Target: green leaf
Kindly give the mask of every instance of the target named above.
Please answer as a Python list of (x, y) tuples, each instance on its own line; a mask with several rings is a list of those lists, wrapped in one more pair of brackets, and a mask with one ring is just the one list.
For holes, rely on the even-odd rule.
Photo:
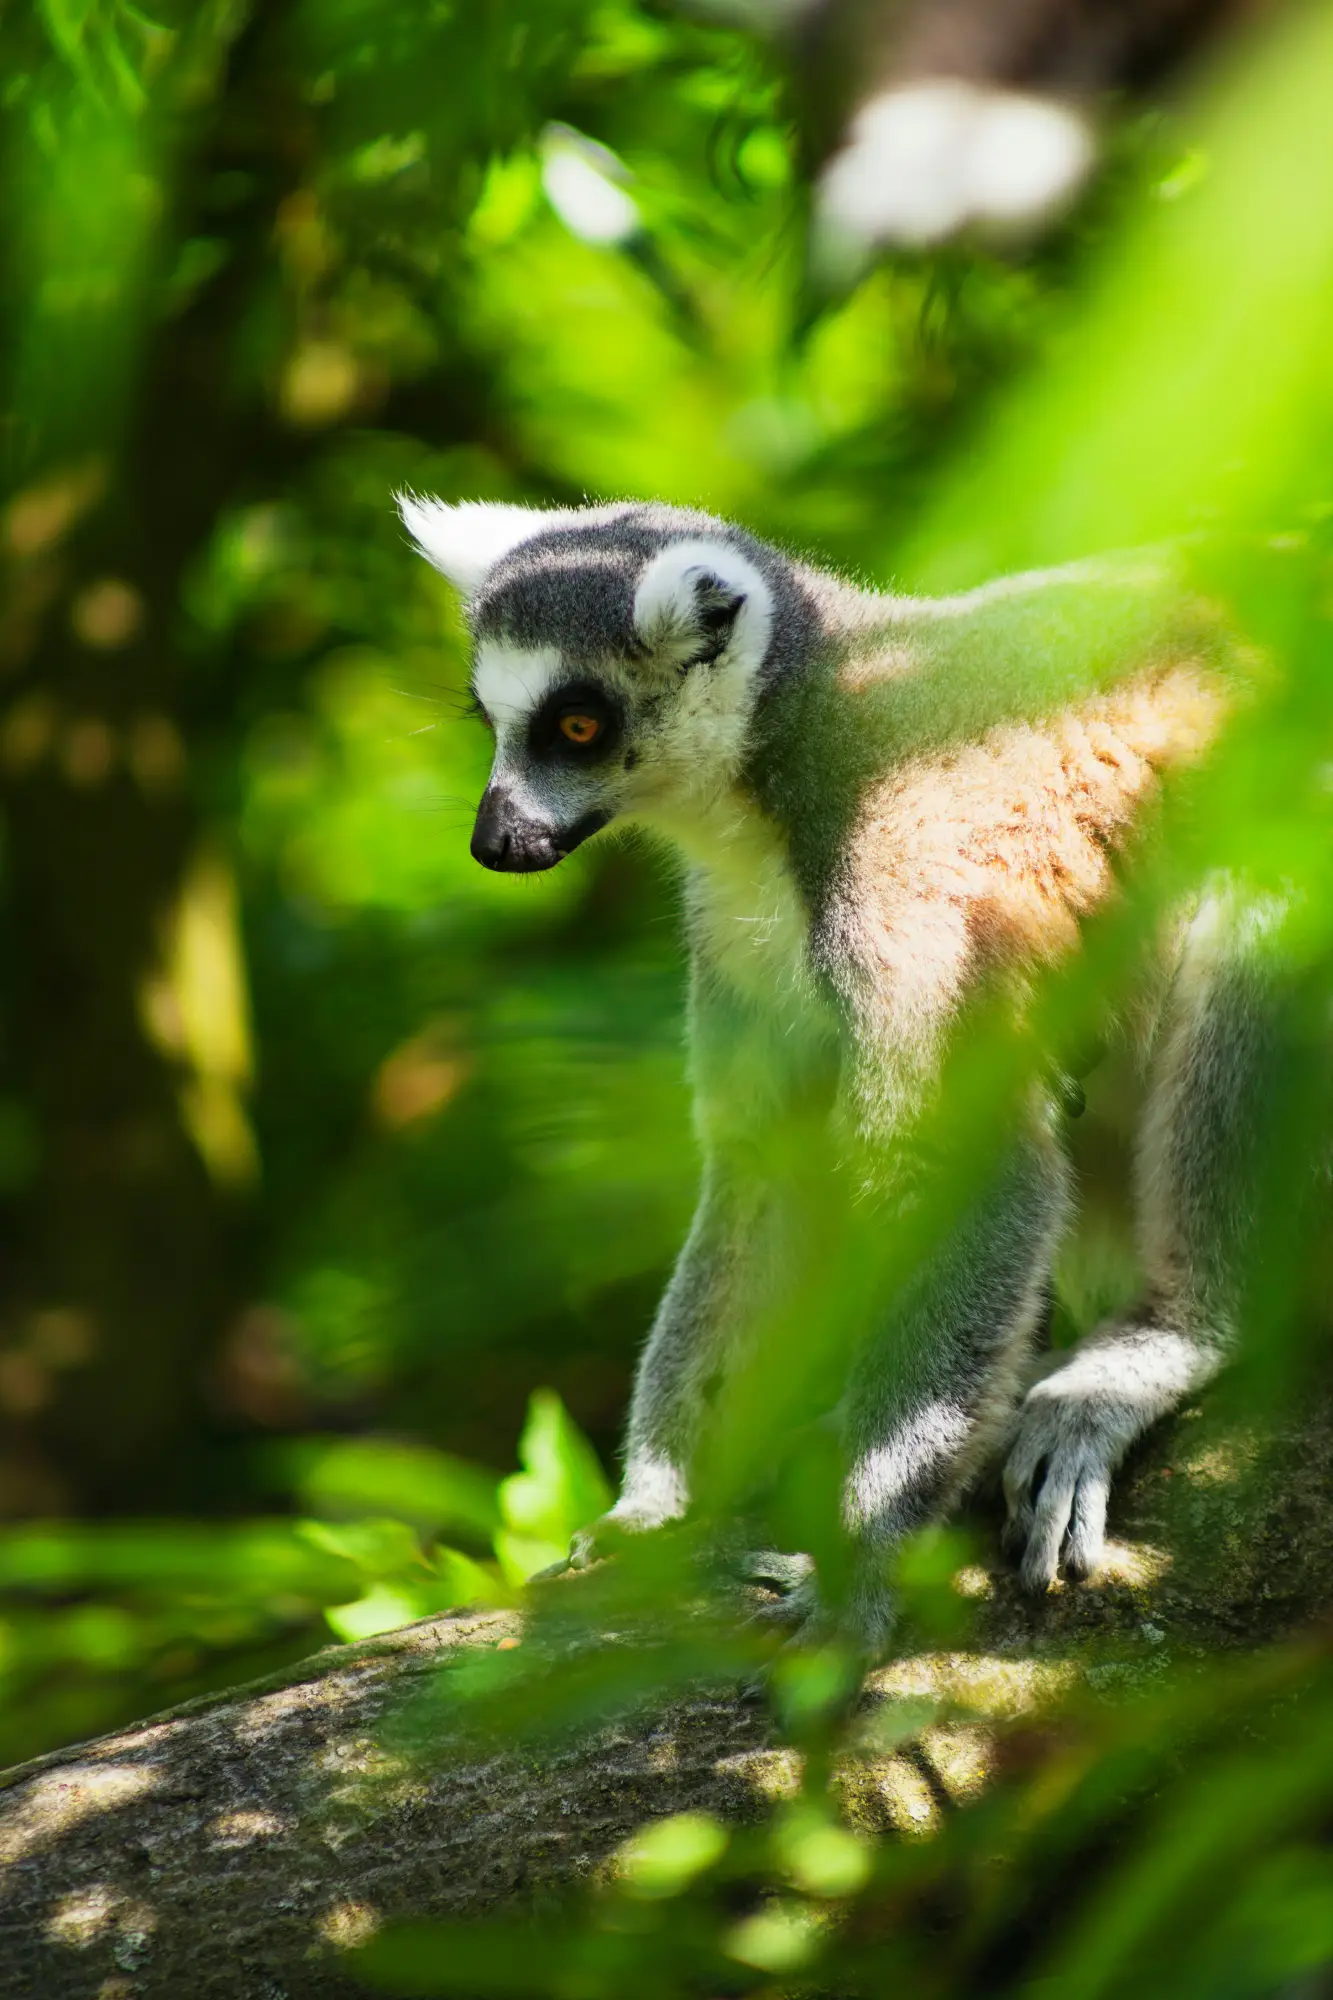
[(593, 1448), (573, 1422), (555, 1391), (544, 1389), (533, 1392), (518, 1452), (523, 1470), (500, 1483), (499, 1502), (505, 1528), (522, 1543), (537, 1545), (527, 1552), (512, 1540), (505, 1541), (511, 1562), (533, 1560), (527, 1574), (566, 1553), (572, 1535), (608, 1509), (613, 1497)]
[(678, 1895), (720, 1858), (728, 1843), (729, 1833), (712, 1815), (686, 1811), (661, 1819), (636, 1832), (618, 1851), (619, 1876), (626, 1894), (650, 1900)]
[(735, 1926), (724, 1943), (727, 1955), (741, 1963), (763, 1971), (779, 1974), (795, 1970), (806, 1963), (815, 1953), (819, 1940), (817, 1921), (808, 1907), (801, 1904), (775, 1901)]
[(497, 1531), (494, 1541), (495, 1553), (506, 1581), (518, 1585), (566, 1558), (569, 1548), (568, 1539), (556, 1540), (520, 1535), (502, 1529)]
[(62, 1592), (93, 1588), (188, 1594), (193, 1597), (252, 1601), (293, 1593), (316, 1603), (336, 1603), (350, 1597), (362, 1581), (357, 1565), (342, 1552), (315, 1545), (293, 1522), (260, 1520), (232, 1525), (66, 1524), (15, 1529), (0, 1536), (0, 1587), (26, 1591)]
[(361, 1597), (345, 1605), (328, 1608), (325, 1613), (326, 1622), (338, 1638), (349, 1643), (398, 1629), (413, 1622), (422, 1615), (410, 1591), (378, 1584)]
[(504, 1604), (508, 1596), (502, 1581), (494, 1572), (452, 1549), (440, 1550), (431, 1574), (401, 1574), (375, 1579), (358, 1599), (326, 1609), (325, 1618), (332, 1632), (347, 1642), (399, 1629), (405, 1625), (466, 1606)]
[(465, 1461), (423, 1445), (412, 1445), (388, 1439), (360, 1438), (315, 1448), (298, 1480), (298, 1492), (303, 1506), (314, 1512), (338, 1515), (361, 1513), (395, 1517), (424, 1530), (469, 1530), (488, 1540), (500, 1520), (496, 1476)]
[(314, 1546), (346, 1558), (373, 1576), (391, 1575), (420, 1563), (421, 1554), (417, 1538), (406, 1524), (392, 1519), (364, 1519), (335, 1525), (320, 1521), (306, 1521), (298, 1524), (297, 1533)]
[(775, 1825), (772, 1838), (778, 1860), (800, 1889), (818, 1897), (835, 1898), (855, 1893), (867, 1880), (872, 1868), (872, 1849), (867, 1841), (807, 1801), (794, 1805)]

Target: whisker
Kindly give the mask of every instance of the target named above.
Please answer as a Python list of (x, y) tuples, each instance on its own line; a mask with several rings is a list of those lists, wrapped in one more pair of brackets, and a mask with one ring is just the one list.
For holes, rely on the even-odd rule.
[(433, 692), (427, 693), (395, 684), (390, 684), (392, 692), (403, 698), (450, 709), (455, 715), (474, 715), (480, 712), (475, 696), (470, 690), (463, 690), (440, 683), (428, 683)]

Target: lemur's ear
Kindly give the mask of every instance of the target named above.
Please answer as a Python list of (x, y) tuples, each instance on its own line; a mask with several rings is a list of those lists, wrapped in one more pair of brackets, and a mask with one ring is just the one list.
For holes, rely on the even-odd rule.
[(543, 510), (499, 503), (471, 502), (453, 504), (404, 492), (395, 496), (399, 514), (422, 555), (468, 599), (476, 594), (495, 565), (516, 546), (540, 533), (551, 518)]
[(767, 649), (773, 614), (771, 590), (754, 564), (727, 542), (698, 539), (670, 543), (647, 564), (637, 587), (633, 612), (635, 630), (646, 647), (681, 670), (696, 665), (711, 664), (725, 655), (750, 669), (759, 666)]

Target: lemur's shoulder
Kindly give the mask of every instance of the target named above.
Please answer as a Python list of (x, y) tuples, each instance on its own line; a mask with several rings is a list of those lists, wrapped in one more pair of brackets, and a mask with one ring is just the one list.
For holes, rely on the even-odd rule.
[(1037, 719), (996, 723), (971, 743), (956, 742), (896, 762), (862, 789), (838, 892), (857, 923), (859, 954), (881, 973), (891, 972), (932, 1008), (955, 998), (974, 978), (1000, 966), (1024, 967), (1055, 958), (1076, 943), (1079, 921), (1113, 890), (1115, 861), (1135, 835), (1168, 773), (1196, 761), (1216, 737), (1233, 699), (1226, 678), (1203, 663), (1153, 665), (1114, 688)]

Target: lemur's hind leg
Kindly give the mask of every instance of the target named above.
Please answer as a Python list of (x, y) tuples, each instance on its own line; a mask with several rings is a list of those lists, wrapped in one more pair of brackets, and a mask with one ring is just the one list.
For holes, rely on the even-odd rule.
[(1147, 1283), (1144, 1296), (1129, 1314), (1094, 1331), (1065, 1360), (1033, 1384), (1024, 1401), (1004, 1474), (1007, 1509), (1006, 1545), (1019, 1558), (1027, 1588), (1044, 1592), (1061, 1566), (1073, 1579), (1089, 1576), (1102, 1560), (1108, 1495), (1115, 1470), (1135, 1439), (1213, 1376), (1232, 1345), (1237, 1298), (1253, 1245), (1257, 1184), (1273, 1087), (1277, 1011), (1270, 958), (1276, 912), (1221, 894), (1207, 902), (1190, 924), (1155, 1052), (1137, 1159), (1137, 1230)]

